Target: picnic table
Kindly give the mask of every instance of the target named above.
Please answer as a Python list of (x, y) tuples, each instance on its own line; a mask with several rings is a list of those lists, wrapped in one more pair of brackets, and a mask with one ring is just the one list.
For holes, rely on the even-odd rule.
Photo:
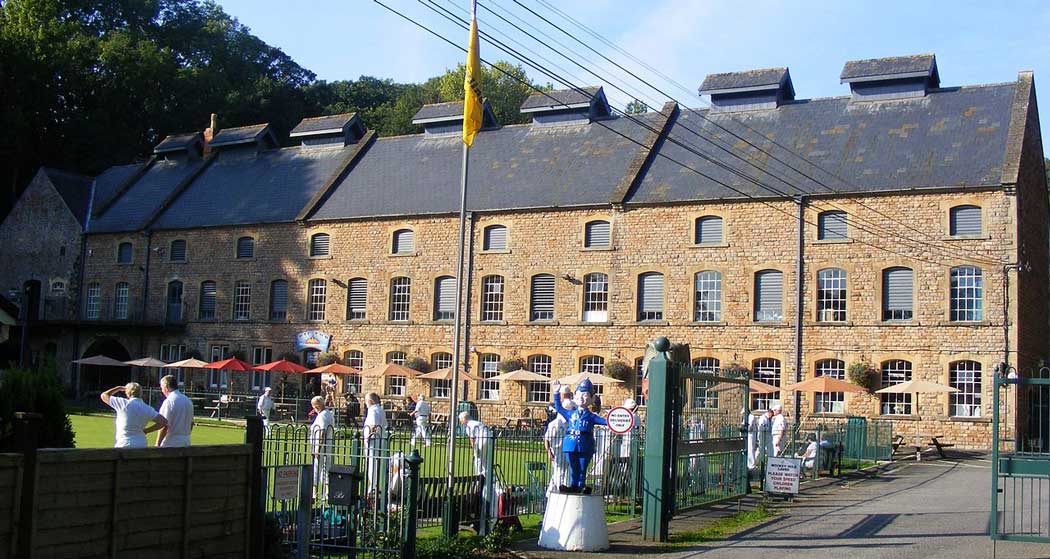
[(943, 449), (954, 447), (954, 444), (950, 444), (940, 441), (943, 435), (933, 434), (918, 435), (912, 443), (906, 443), (906, 438), (902, 435), (897, 434), (894, 438), (892, 447), (894, 454), (901, 447), (915, 450), (916, 461), (921, 461), (921, 455), (924, 450), (934, 449), (942, 459), (948, 457)]
[(500, 418), (505, 421), (504, 428), (507, 429), (514, 427), (518, 429), (527, 429), (533, 426), (534, 422), (533, 418), (527, 416), (509, 417), (504, 417)]

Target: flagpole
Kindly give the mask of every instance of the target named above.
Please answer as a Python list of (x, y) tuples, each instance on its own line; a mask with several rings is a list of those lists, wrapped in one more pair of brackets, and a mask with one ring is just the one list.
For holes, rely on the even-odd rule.
[[(461, 335), (464, 266), (466, 245), (466, 207), (470, 146), (464, 142), (462, 154), (458, 250), (456, 274), (456, 289), (453, 340), (453, 364), (447, 439), (448, 478), (447, 483), (447, 504), (451, 504), (452, 498), (455, 457), (456, 426), (458, 422), (457, 406), (459, 398), (459, 372), (461, 364)], [(446, 536), (454, 536), (459, 527), (451, 525), (450, 510), (446, 514)]]

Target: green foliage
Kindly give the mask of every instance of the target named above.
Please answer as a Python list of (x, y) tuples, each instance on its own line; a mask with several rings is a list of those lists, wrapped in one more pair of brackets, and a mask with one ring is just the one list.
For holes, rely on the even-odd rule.
[(881, 380), (879, 372), (869, 363), (863, 361), (852, 363), (847, 370), (847, 380), (856, 385), (865, 389), (868, 393), (872, 393), (879, 388)]
[(483, 559), (488, 555), (482, 551), (479, 542), (480, 538), (460, 538), (446, 538), (427, 540), (418, 541), (416, 559)]
[(10, 436), (13, 431), (14, 413), (19, 412), (39, 413), (42, 417), (40, 424), (39, 443), (40, 448), (71, 448), (75, 446), (74, 433), (68, 416), (66, 412), (62, 392), (62, 388), (53, 364), (47, 364), (38, 371), (19, 369), (8, 369), (0, 381), (0, 450), (11, 451), (15, 443)]
[(643, 102), (637, 99), (634, 99), (626, 105), (624, 112), (631, 115), (642, 114), (648, 112), (648, 106)]
[(422, 357), (417, 356), (407, 360), (404, 367), (423, 373), (431, 372), (431, 363), (426, 359)]
[(336, 363), (339, 363), (340, 359), (340, 355), (336, 352), (329, 351), (321, 354), (317, 357), (317, 366), (320, 367), (325, 366)]
[[(521, 103), (536, 89), (547, 90), (551, 88), (532, 84), (522, 67), (505, 61), (498, 61), (493, 65), (498, 69), (482, 66), (480, 88), (483, 96), (491, 105), (498, 122), (502, 125), (530, 122), (531, 117), (520, 113)], [(454, 69), (449, 70), (438, 79), (438, 90), (443, 101), (463, 100), (464, 95), (464, 86), (465, 66), (461, 64)]]
[(606, 375), (615, 379), (630, 383), (634, 381), (635, 377), (633, 368), (622, 360), (611, 360), (605, 364), (605, 373)]
[(501, 373), (507, 373), (523, 369), (526, 367), (526, 363), (521, 357), (508, 357), (500, 362), (498, 367)]

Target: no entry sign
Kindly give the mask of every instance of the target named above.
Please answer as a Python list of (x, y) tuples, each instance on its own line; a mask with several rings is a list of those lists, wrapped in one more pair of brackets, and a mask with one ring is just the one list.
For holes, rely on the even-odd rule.
[(629, 409), (622, 407), (614, 407), (608, 412), (607, 419), (608, 427), (613, 433), (621, 435), (625, 434), (632, 430), (635, 424), (635, 416)]

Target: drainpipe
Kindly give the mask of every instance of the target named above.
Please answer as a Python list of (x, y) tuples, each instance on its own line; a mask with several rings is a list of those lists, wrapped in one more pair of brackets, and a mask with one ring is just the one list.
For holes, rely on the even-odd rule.
[[(140, 324), (144, 325), (146, 320), (148, 306), (149, 280), (151, 257), (153, 250), (151, 245), (152, 239), (152, 232), (148, 230), (144, 232), (146, 239), (146, 252), (144, 268)], [(140, 355), (145, 356), (145, 328), (139, 328)]]
[[(471, 346), (471, 330), (472, 316), (471, 318), (474, 257), (475, 223), (475, 213), (468, 211), (466, 217), (468, 229), (466, 243), (466, 259), (464, 283), (465, 287), (464, 300), (464, 336), (463, 349), (464, 353), (463, 366), (465, 371), (469, 371), (472, 353), (470, 350)], [(462, 400), (468, 399), (468, 393), (464, 390)]]
[[(796, 271), (796, 313), (795, 336), (795, 360), (796, 368), (794, 381), (797, 383), (802, 381), (803, 367), (802, 361), (803, 355), (803, 328), (805, 311), (804, 306), (805, 281), (804, 250), (804, 240), (805, 226), (804, 215), (806, 203), (804, 196), (799, 196), (794, 199), (798, 207)], [(801, 420), (801, 392), (794, 391), (794, 410), (796, 422)]]

